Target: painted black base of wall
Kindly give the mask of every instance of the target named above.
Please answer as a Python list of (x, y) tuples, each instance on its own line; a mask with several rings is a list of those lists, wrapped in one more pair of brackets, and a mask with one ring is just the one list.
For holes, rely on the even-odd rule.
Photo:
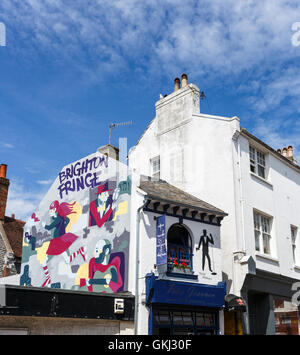
[[(5, 299), (5, 305), (0, 306), (0, 315), (21, 316), (55, 317), (66, 318), (101, 319), (132, 321), (134, 320), (134, 296), (129, 293), (102, 294), (74, 291), (55, 289), (50, 289), (29, 287), (13, 286), (7, 285), (1, 287), (2, 296), (0, 301)], [(114, 314), (114, 301), (116, 298), (124, 300), (124, 314)]]

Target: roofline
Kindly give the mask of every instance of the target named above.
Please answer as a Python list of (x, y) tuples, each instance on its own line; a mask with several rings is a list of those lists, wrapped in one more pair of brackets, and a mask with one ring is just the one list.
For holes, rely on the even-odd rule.
[(281, 161), (287, 164), (292, 168), (300, 172), (300, 166), (292, 162), (292, 161), (280, 154), (275, 150), (267, 144), (255, 136), (248, 132), (245, 128), (241, 128), (240, 134), (245, 137), (248, 138), (249, 138), (255, 141), (261, 145), (265, 148), (269, 150), (274, 156), (280, 159), (281, 159)]
[[(158, 197), (147, 193), (146, 198), (173, 204), (177, 205), (191, 209), (202, 211), (205, 213), (213, 213), (214, 215), (227, 216), (229, 215), (223, 211), (219, 210), (212, 210), (203, 208), (188, 204), (185, 204), (177, 201), (160, 198)], [(144, 190), (140, 187), (140, 189)]]

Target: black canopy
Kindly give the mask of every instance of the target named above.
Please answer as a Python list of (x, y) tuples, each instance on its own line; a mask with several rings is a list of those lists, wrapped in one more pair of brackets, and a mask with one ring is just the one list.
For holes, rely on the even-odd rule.
[(246, 310), (246, 306), (245, 302), (242, 297), (239, 297), (233, 294), (227, 294), (225, 298), (225, 309), (229, 311), (236, 311), (245, 312)]

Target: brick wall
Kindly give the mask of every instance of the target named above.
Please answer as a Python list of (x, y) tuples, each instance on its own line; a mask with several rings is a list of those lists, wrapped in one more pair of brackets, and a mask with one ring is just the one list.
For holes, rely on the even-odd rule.
[(3, 177), (0, 177), (0, 220), (4, 220), (6, 207), (7, 201), (8, 192), (9, 184), (9, 180)]

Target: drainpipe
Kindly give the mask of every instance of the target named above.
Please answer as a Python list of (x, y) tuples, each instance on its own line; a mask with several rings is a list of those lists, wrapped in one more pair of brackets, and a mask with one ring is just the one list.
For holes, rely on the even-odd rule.
[[(137, 335), (138, 317), (139, 286), (139, 262), (140, 264), (139, 255), (139, 243), (140, 235), (139, 237), (140, 231), (140, 226), (141, 212), (145, 206), (148, 200), (146, 197), (145, 197), (142, 205), (138, 208), (136, 216), (136, 267), (135, 288), (135, 300), (134, 321), (134, 335)], [(144, 192), (143, 194), (139, 188), (140, 192), (139, 190), (138, 192), (144, 195), (146, 194)]]

